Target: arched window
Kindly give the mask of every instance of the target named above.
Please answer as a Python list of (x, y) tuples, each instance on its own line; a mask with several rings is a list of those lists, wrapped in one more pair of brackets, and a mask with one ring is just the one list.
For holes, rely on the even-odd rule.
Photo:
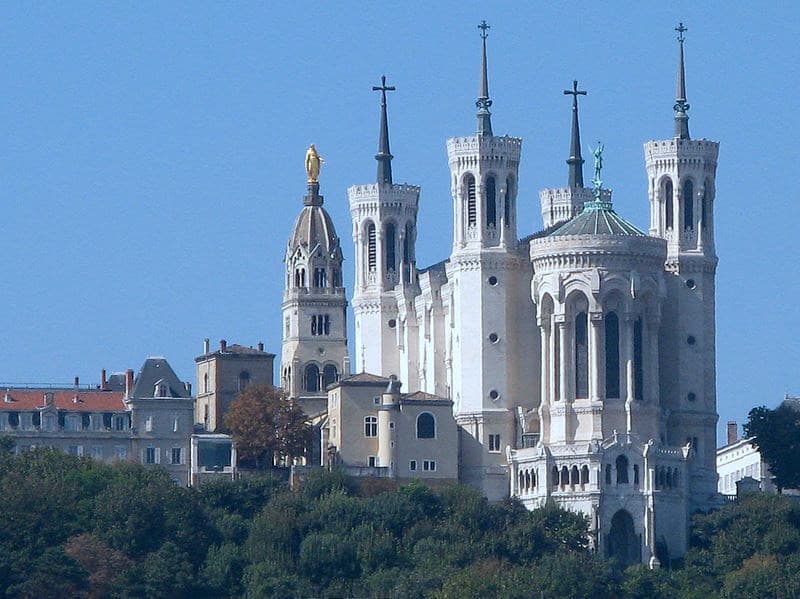
[(310, 392), (318, 392), (320, 383), (319, 378), (319, 368), (314, 364), (308, 364), (305, 369), (304, 381), (305, 387), (305, 391)]
[(640, 316), (634, 323), (634, 394), (635, 400), (643, 400), (644, 396), (644, 391), (643, 386), (644, 380), (643, 357), (643, 339), (642, 320)]
[(301, 286), (300, 277), (300, 269), (295, 269), (294, 274), (294, 283), (295, 287), (299, 287)]
[(526, 471), (524, 475), (524, 487), (526, 491), (530, 489), (531, 487), (531, 483), (530, 472)]
[(629, 463), (627, 457), (623, 455), (619, 455), (616, 460), (616, 480), (617, 484), (629, 484), (629, 479), (628, 469)]
[(619, 347), (619, 320), (615, 312), (609, 312), (605, 317), (605, 366), (606, 398), (620, 398), (620, 370)]
[(610, 464), (607, 464), (605, 468), (605, 483), (609, 486), (612, 482), (612, 469)]
[(557, 467), (553, 466), (551, 470), (552, 487), (557, 488), (559, 483), (559, 472)]
[(387, 272), (394, 272), (396, 269), (396, 226), (392, 223), (387, 223), (385, 227), (384, 243), (385, 247), (385, 268)]
[(306, 273), (305, 268), (301, 268), (300, 271), (300, 286), (305, 288), (306, 284)]
[(497, 214), (496, 195), (496, 185), (494, 177), (491, 176), (486, 179), (485, 188), (486, 186), (486, 226), (492, 228), (496, 227)]
[(663, 191), (663, 195), (665, 207), (665, 213), (666, 229), (673, 229), (674, 225), (673, 187), (672, 180), (667, 179), (664, 183)]
[(536, 472), (535, 470), (530, 472), (531, 476), (531, 486), (535, 488), (537, 485), (537, 481)]
[(588, 466), (584, 465), (583, 465), (581, 469), (580, 481), (582, 485), (585, 485), (589, 483), (589, 470)]
[(375, 272), (377, 265), (376, 230), (374, 223), (370, 223), (367, 228), (367, 236), (368, 270), (371, 272)]
[(570, 472), (570, 485), (574, 487), (580, 484), (580, 475), (578, 467), (575, 465), (573, 465)]
[(566, 487), (569, 483), (569, 471), (566, 465), (562, 466), (560, 476), (560, 483), (562, 487)]
[(520, 490), (524, 490), (525, 488), (525, 475), (521, 470), (518, 474), (518, 486)]
[(424, 412), (418, 415), (416, 424), (417, 432), (417, 439), (432, 439), (436, 437), (436, 426), (434, 416), (427, 412)]
[(633, 467), (633, 484), (635, 485), (639, 485), (639, 468), (638, 464), (634, 464)]
[(511, 209), (513, 181), (512, 177), (508, 177), (506, 182), (506, 186), (504, 200), (504, 226), (509, 228), (511, 217)]
[(474, 227), (477, 222), (476, 190), (475, 187), (475, 179), (473, 175), (470, 174), (466, 176), (465, 181), (467, 204), (467, 221), (468, 227)]
[(377, 431), (378, 423), (377, 418), (373, 416), (368, 416), (364, 418), (364, 433), (365, 437), (372, 438), (377, 437)]
[(246, 371), (241, 371), (238, 377), (238, 391), (244, 391), (249, 384), (250, 380), (250, 374)]
[(581, 312), (576, 316), (575, 323), (575, 386), (576, 398), (588, 398), (588, 385), (589, 381), (588, 372), (588, 341), (587, 318), (586, 312)]
[(204, 373), (203, 380), (203, 389), (204, 393), (208, 393), (209, 391), (209, 375), (208, 373)]
[(338, 374), (337, 369), (335, 365), (329, 364), (324, 367), (323, 372), (323, 385), (326, 389), (330, 385), (334, 384), (338, 378)]
[(314, 286), (318, 288), (322, 288), (326, 287), (327, 283), (327, 279), (326, 272), (325, 268), (314, 268)]
[(688, 230), (693, 229), (694, 211), (694, 190), (692, 181), (687, 179), (684, 183), (683, 189), (684, 221), (683, 229)]

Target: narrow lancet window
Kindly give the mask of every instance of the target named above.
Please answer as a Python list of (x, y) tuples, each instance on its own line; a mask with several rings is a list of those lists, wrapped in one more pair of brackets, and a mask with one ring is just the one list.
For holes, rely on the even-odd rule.
[(605, 318), (605, 362), (606, 398), (620, 398), (620, 370), (619, 347), (619, 321), (615, 312), (609, 312)]
[(466, 183), (467, 203), (467, 223), (469, 227), (474, 227), (477, 222), (476, 191), (475, 188), (475, 178), (471, 175), (467, 175), (465, 183)]
[(693, 184), (691, 180), (686, 180), (684, 184), (683, 191), (684, 219), (684, 230), (692, 230), (694, 226), (694, 195)]
[(375, 272), (377, 265), (376, 240), (376, 230), (374, 224), (370, 223), (367, 229), (367, 238), (368, 268), (370, 272)]
[(644, 391), (643, 387), (644, 383), (643, 352), (643, 333), (642, 320), (641, 317), (635, 321), (634, 326), (634, 396), (636, 400), (644, 400)]
[(674, 225), (674, 217), (673, 194), (673, 186), (671, 180), (667, 179), (664, 184), (664, 191), (663, 195), (665, 207), (665, 221), (667, 230), (673, 229)]
[(488, 228), (496, 228), (497, 213), (496, 196), (496, 189), (495, 178), (490, 176), (486, 180), (486, 224)]
[(387, 272), (396, 272), (396, 229), (394, 223), (387, 223), (385, 229), (384, 243), (385, 245), (385, 259), (386, 261), (385, 268)]
[(576, 398), (588, 398), (588, 341), (587, 318), (586, 312), (580, 312), (575, 319), (575, 386)]

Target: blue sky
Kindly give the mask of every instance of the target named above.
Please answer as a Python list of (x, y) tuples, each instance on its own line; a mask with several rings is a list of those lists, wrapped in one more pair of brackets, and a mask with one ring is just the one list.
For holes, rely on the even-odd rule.
[(326, 160), (320, 188), (344, 245), (348, 287), (353, 266), (346, 187), (374, 181), (379, 98), (371, 89), (384, 73), (397, 90), (388, 98), (395, 181), (422, 185), (417, 255), (420, 267), (449, 255), (451, 206), (445, 139), (474, 132), (479, 60), (478, 22), (490, 22), (489, 59), (494, 131), (523, 138), (519, 207), (520, 236), (541, 228), (538, 191), (566, 184), (571, 99), (561, 94), (575, 77), (590, 94), (580, 101), (584, 156), (597, 139), (605, 143), (603, 180), (612, 190), (616, 210), (645, 230), (649, 221), (642, 143), (671, 137), (677, 48), (673, 28), (681, 19), (687, 26), (687, 79), (691, 135), (721, 141), (716, 199), (718, 398), (720, 421), (743, 420), (752, 405), (775, 405), (787, 391), (800, 394), (797, 240), (798, 207), (797, 162), (800, 10), (790, 3), (559, 3), (317, 3), (302, 9), (247, 3), (74, 3), (4, 3), (0, 9), (0, 173), (3, 207), (0, 380), (18, 382), (97, 382), (100, 370), (137, 369), (148, 355), (165, 355), (182, 378), (194, 381), (194, 361), (206, 337), (279, 350), (284, 246), (305, 192), (303, 153), (312, 141)]

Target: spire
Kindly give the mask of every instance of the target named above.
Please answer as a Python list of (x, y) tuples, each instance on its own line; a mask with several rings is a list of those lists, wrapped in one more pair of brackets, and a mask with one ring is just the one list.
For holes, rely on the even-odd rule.
[(478, 109), (477, 115), (478, 123), (478, 135), (485, 135), (492, 136), (491, 115), (489, 108), (492, 104), (488, 91), (487, 59), (486, 50), (486, 45), (487, 31), (490, 27), (485, 20), (477, 27), (481, 29), (482, 47), (482, 56), (481, 75), (479, 96), (476, 105)]
[(573, 90), (564, 90), (564, 95), (573, 95), (572, 120), (572, 126), (570, 152), (570, 158), (566, 161), (569, 166), (569, 180), (568, 184), (570, 188), (582, 188), (584, 185), (582, 168), (584, 161), (581, 155), (581, 148), (578, 115), (578, 104), (577, 99), (578, 95), (586, 95), (587, 91), (579, 91), (577, 81), (573, 80)]
[(679, 49), (679, 64), (677, 77), (676, 98), (676, 102), (674, 106), (675, 116), (675, 137), (682, 139), (690, 139), (688, 124), (688, 116), (686, 112), (690, 107), (686, 100), (684, 57), (684, 32), (688, 30), (681, 21), (675, 29), (678, 33)]
[(392, 178), (391, 161), (393, 157), (390, 152), (389, 146), (388, 123), (387, 114), (386, 91), (395, 91), (395, 86), (386, 86), (386, 77), (382, 76), (380, 86), (373, 86), (373, 91), (381, 91), (381, 116), (378, 152), (375, 157), (378, 162), (377, 173), (377, 182), (380, 184), (392, 184)]

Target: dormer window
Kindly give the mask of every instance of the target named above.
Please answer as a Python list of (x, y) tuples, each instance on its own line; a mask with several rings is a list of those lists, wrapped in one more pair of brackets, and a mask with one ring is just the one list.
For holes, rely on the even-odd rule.
[(159, 381), (155, 386), (154, 397), (161, 398), (168, 397), (168, 389), (167, 385)]

